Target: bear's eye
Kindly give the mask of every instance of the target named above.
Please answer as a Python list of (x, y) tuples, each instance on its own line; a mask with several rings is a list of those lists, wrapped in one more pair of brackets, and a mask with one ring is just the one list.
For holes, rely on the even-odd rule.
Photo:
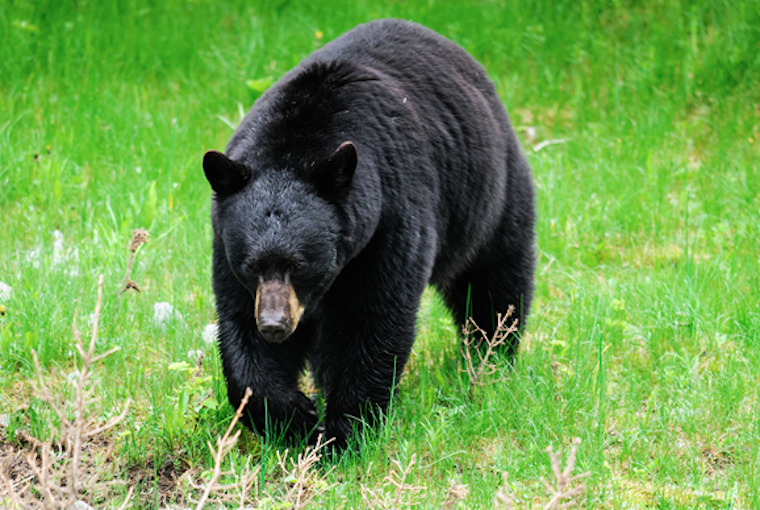
[(261, 274), (261, 266), (259, 262), (257, 261), (249, 261), (247, 264), (247, 269), (252, 273), (257, 275)]
[(297, 273), (304, 269), (305, 265), (304, 261), (294, 260), (290, 260), (286, 265), (286, 271), (291, 274)]

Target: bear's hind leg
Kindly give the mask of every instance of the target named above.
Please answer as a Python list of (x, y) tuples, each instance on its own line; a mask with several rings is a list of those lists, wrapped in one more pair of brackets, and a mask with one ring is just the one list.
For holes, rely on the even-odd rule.
[[(524, 254), (523, 258), (517, 258), (513, 255), (488, 265), (472, 268), (449, 286), (441, 290), (445, 300), (453, 312), (458, 326), (465, 324), (471, 318), (491, 339), (497, 326), (498, 314), (506, 314), (512, 305), (514, 310), (504, 326), (508, 328), (516, 319), (518, 330), (522, 330), (526, 318), (530, 310), (533, 293), (533, 265), (530, 254)], [(513, 357), (519, 344), (519, 334), (513, 334), (507, 350), (508, 354)]]

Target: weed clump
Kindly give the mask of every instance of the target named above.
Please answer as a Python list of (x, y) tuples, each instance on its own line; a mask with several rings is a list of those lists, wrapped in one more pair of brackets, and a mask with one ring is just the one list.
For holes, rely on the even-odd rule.
[[(562, 469), (560, 459), (553, 451), (551, 445), (544, 450), (549, 456), (552, 469), (555, 479), (553, 485), (544, 479), (541, 479), (551, 497), (543, 508), (545, 510), (556, 510), (575, 506), (580, 498), (586, 491), (585, 483), (576, 486), (578, 481), (591, 475), (590, 471), (572, 477), (578, 447), (581, 441), (579, 438), (573, 438), (571, 452), (564, 469)], [(494, 497), (494, 509), (512, 510), (514, 501), (509, 484), (508, 473), (502, 472), (503, 484)]]
[[(118, 481), (105, 481), (105, 467), (114, 447), (110, 445), (99, 452), (98, 458), (91, 458), (86, 451), (87, 443), (119, 424), (125, 417), (131, 403), (128, 399), (119, 414), (101, 425), (91, 412), (92, 405), (98, 400), (94, 395), (95, 384), (91, 380), (93, 364), (118, 351), (118, 346), (98, 355), (94, 354), (102, 302), (103, 275), (98, 280), (97, 300), (93, 318), (92, 331), (88, 348), (84, 348), (82, 338), (75, 321), (72, 328), (76, 342), (75, 346), (82, 362), (81, 367), (72, 374), (75, 386), (75, 396), (72, 403), (59, 391), (54, 391), (46, 384), (36, 352), (32, 350), (38, 380), (34, 387), (36, 395), (49, 406), (58, 418), (58, 425), (51, 424), (50, 437), (45, 441), (26, 435), (33, 448), (26, 456), (26, 461), (33, 475), (23, 480), (14, 480), (6, 466), (0, 467), (0, 474), (4, 487), (5, 496), (15, 508), (44, 508), (48, 509), (69, 508), (81, 500), (102, 497), (110, 492), (112, 486), (122, 484)], [(133, 492), (130, 488), (120, 508), (126, 508)]]
[(362, 497), (368, 508), (375, 509), (390, 510), (400, 508), (407, 508), (418, 504), (415, 499), (416, 496), (426, 490), (427, 486), (415, 486), (407, 483), (407, 479), (411, 473), (417, 459), (416, 454), (412, 454), (410, 461), (405, 467), (397, 460), (393, 460), (394, 467), (391, 471), (384, 479), (382, 486), (376, 489), (372, 489), (362, 486)]

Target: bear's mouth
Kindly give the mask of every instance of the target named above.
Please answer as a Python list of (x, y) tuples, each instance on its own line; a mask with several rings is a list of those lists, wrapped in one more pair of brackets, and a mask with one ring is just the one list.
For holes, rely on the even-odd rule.
[(304, 312), (304, 308), (299, 301), (295, 292), (287, 277), (283, 279), (277, 277), (267, 280), (261, 280), (257, 288), (255, 299), (255, 312), (257, 327), (263, 338), (270, 343), (283, 343), (295, 330)]

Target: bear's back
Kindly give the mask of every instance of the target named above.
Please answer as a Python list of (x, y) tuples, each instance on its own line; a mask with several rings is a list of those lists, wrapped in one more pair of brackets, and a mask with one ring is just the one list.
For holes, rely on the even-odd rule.
[[(427, 28), (404, 20), (384, 19), (360, 25), (311, 54), (260, 97), (227, 146), (230, 157), (258, 166), (306, 168), (348, 139), (357, 145), (362, 170), (356, 176), (369, 180), (358, 188), (364, 191), (375, 185), (382, 186), (382, 195), (397, 197), (383, 209), (382, 216), (398, 214), (414, 215), (435, 230), (439, 256), (434, 275), (454, 274), (486, 243), (507, 211), (508, 183), (518, 172), (525, 180), (530, 174), (503, 106), (484, 68), (460, 46)], [(444, 247), (458, 246), (457, 254)], [(510, 191), (520, 193), (523, 184)]]
[(468, 86), (478, 85), (490, 93), (493, 88), (483, 67), (460, 46), (430, 29), (416, 23), (397, 19), (380, 19), (360, 25), (327, 44), (303, 63), (308, 63), (311, 58), (322, 61), (343, 60), (354, 62), (361, 62), (378, 70), (383, 71), (405, 82), (413, 82), (419, 79), (451, 80), (460, 79)]

